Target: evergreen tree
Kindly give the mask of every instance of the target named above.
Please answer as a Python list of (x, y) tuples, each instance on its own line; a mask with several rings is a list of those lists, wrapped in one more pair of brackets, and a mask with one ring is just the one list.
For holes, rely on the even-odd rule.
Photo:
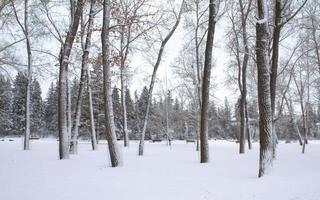
[(57, 136), (58, 132), (58, 90), (57, 85), (56, 87), (54, 83), (51, 83), (45, 103), (44, 114), (44, 116), (45, 126), (48, 132), (48, 134)]
[(11, 111), (11, 103), (12, 99), (11, 84), (10, 80), (5, 78), (1, 73), (0, 76), (0, 135), (6, 135), (10, 132), (12, 127), (12, 123), (11, 116), (12, 116)]
[(126, 99), (125, 97), (126, 101), (127, 112), (128, 124), (128, 129), (131, 130), (133, 129), (135, 122), (135, 113), (133, 100), (132, 100), (129, 88), (127, 88), (126, 91)]
[(42, 99), (41, 94), (41, 88), (39, 82), (38, 83), (37, 79), (34, 79), (31, 84), (31, 118), (30, 116), (31, 122), (31, 135), (39, 135), (42, 127), (43, 127), (44, 108)]
[(148, 91), (147, 87), (145, 86), (142, 91), (140, 96), (139, 96), (137, 91), (136, 90), (134, 94), (135, 98), (135, 124), (133, 128), (132, 127), (133, 131), (138, 138), (142, 130), (144, 117), (145, 115), (147, 105)]
[(118, 139), (121, 134), (120, 131), (122, 130), (122, 126), (121, 107), (119, 92), (117, 88), (115, 87), (114, 86), (112, 93), (113, 110), (115, 123), (117, 129), (116, 132), (118, 137)]
[(26, 95), (26, 91), (27, 79), (25, 75), (21, 72), (18, 72), (14, 82), (13, 95), (12, 115), (13, 125), (13, 129), (15, 134), (22, 135), (24, 131), (25, 125), (25, 115)]

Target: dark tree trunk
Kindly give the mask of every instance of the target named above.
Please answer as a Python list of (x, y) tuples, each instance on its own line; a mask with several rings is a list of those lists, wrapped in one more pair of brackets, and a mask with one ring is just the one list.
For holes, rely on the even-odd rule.
[(247, 103), (245, 105), (246, 125), (246, 130), (248, 145), (248, 149), (251, 150), (252, 148), (252, 144), (251, 137), (249, 120), (248, 116)]
[(210, 0), (209, 5), (209, 20), (207, 38), (205, 54), (204, 73), (203, 77), (202, 90), (202, 100), (201, 110), (200, 133), (200, 161), (201, 163), (205, 163), (209, 162), (209, 155), (208, 132), (208, 119), (209, 99), (210, 83), (212, 63), (212, 54), (214, 37), (216, 21), (215, 16), (216, 18), (216, 9), (215, 5), (214, 0)]
[(272, 151), (273, 149), (272, 140), (272, 117), (270, 92), (269, 53), (268, 49), (270, 37), (269, 32), (268, 22), (267, 15), (268, 13), (266, 0), (257, 0), (258, 20), (256, 24), (256, 55), (257, 59), (258, 81), (258, 91), (259, 113), (259, 122), (260, 144), (259, 172), (259, 178), (269, 171), (272, 165), (273, 157)]
[(112, 98), (111, 79), (111, 68), (109, 58), (110, 51), (109, 36), (110, 14), (110, 10), (111, 6), (110, 4), (110, 0), (104, 0), (103, 5), (103, 23), (101, 36), (102, 46), (102, 52), (103, 74), (103, 85), (104, 93), (105, 125), (109, 151), (111, 162), (111, 166), (114, 167), (121, 165), (121, 159), (115, 131), (114, 117), (113, 112)]
[[(83, 95), (84, 87), (86, 76), (88, 69), (88, 64), (89, 52), (91, 45), (91, 38), (94, 19), (95, 9), (95, 0), (92, 0), (90, 6), (90, 10), (87, 29), (87, 33), (85, 43), (83, 50), (82, 61), (81, 71), (80, 78), (78, 96), (76, 106), (76, 114), (75, 125), (73, 133), (73, 136), (70, 147), (70, 152), (74, 154), (77, 154), (78, 150), (78, 140), (79, 130), (81, 115), (81, 111), (83, 99)], [(91, 130), (91, 134), (92, 136), (92, 132)]]
[(246, 79), (248, 62), (249, 60), (249, 51), (247, 33), (246, 25), (247, 21), (247, 15), (250, 10), (250, 7), (251, 3), (249, 3), (249, 7), (246, 12), (245, 12), (242, 0), (239, 0), (239, 4), (241, 12), (241, 18), (242, 34), (244, 49), (245, 51), (243, 56), (242, 69), (241, 75), (242, 85), (240, 107), (240, 139), (239, 144), (240, 142), (239, 148), (239, 152), (240, 154), (245, 153), (245, 136), (248, 129), (246, 121), (246, 106), (247, 86)]
[(273, 157), (275, 157), (276, 153), (276, 148), (277, 142), (276, 138), (277, 138), (276, 134), (275, 125), (275, 119), (274, 121), (275, 115), (275, 104), (276, 94), (277, 80), (279, 53), (279, 47), (281, 30), (282, 26), (281, 27), (282, 10), (281, 1), (275, 1), (274, 16), (274, 24), (272, 50), (271, 70), (270, 81), (270, 87), (271, 103), (272, 119), (273, 147)]
[(67, 75), (69, 60), (70, 55), (73, 43), (78, 29), (79, 23), (83, 8), (83, 0), (78, 0), (76, 10), (73, 17), (72, 23), (69, 28), (66, 38), (60, 53), (60, 60), (59, 81), (59, 85), (58, 106), (58, 110), (59, 142), (59, 155), (60, 159), (69, 159), (69, 146), (67, 126), (67, 118), (66, 114), (67, 102)]

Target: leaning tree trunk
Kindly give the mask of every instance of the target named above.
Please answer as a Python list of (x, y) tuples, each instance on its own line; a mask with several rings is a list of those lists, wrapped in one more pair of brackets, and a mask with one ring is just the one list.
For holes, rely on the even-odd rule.
[(294, 116), (294, 113), (291, 103), (290, 104), (286, 96), (284, 96), (284, 98), (286, 102), (287, 107), (290, 115), (291, 120), (293, 124), (295, 132), (297, 133), (298, 139), (300, 146), (304, 145), (303, 144), (302, 137), (298, 126)]
[(184, 3), (185, 1), (183, 0), (181, 5), (180, 10), (175, 23), (174, 25), (168, 34), (164, 39), (161, 44), (160, 49), (158, 53), (158, 57), (156, 63), (154, 67), (150, 84), (148, 93), (147, 104), (143, 127), (139, 143), (138, 155), (141, 156), (143, 155), (144, 151), (144, 143), (146, 130), (149, 116), (150, 109), (152, 98), (152, 94), (156, 76), (157, 71), (159, 67), (164, 49), (167, 43), (175, 31), (178, 26), (180, 22), (181, 17), (184, 7)]
[(25, 121), (25, 127), (24, 146), (24, 150), (29, 150), (30, 148), (30, 144), (29, 140), (30, 136), (30, 98), (31, 92), (32, 72), (32, 58), (30, 40), (28, 28), (28, 0), (25, 0), (25, 14), (24, 26), (26, 41), (27, 48), (28, 62), (27, 81), (26, 102)]
[(270, 37), (269, 36), (268, 17), (267, 19), (268, 13), (267, 0), (257, 0), (258, 20), (256, 24), (256, 51), (258, 75), (258, 91), (259, 113), (259, 122), (260, 144), (259, 171), (259, 177), (261, 177), (271, 169), (272, 165), (273, 158), (272, 121), (272, 117), (270, 91), (269, 52), (268, 53), (269, 41)]
[(103, 74), (103, 86), (104, 92), (105, 126), (106, 128), (108, 145), (112, 167), (118, 167), (121, 163), (121, 159), (115, 131), (114, 117), (113, 112), (112, 98), (111, 79), (111, 68), (109, 58), (110, 51), (109, 36), (110, 14), (110, 10), (111, 6), (110, 4), (110, 0), (104, 0), (103, 5), (103, 23), (101, 36), (102, 46), (102, 52)]
[(200, 127), (200, 161), (201, 163), (205, 163), (209, 162), (209, 155), (208, 132), (208, 114), (209, 100), (210, 82), (212, 63), (212, 54), (214, 37), (216, 21), (216, 6), (214, 2), (214, 0), (210, 0), (209, 7), (209, 20), (207, 37), (205, 55), (204, 71), (202, 87), (202, 98)]
[[(86, 74), (89, 76), (88, 72), (87, 74), (88, 68), (88, 63), (89, 53), (91, 45), (91, 41), (92, 31), (94, 21), (95, 7), (96, 1), (92, 0), (90, 6), (89, 16), (87, 28), (87, 33), (84, 47), (83, 48), (82, 62), (80, 79), (78, 95), (76, 107), (76, 120), (74, 129), (73, 136), (70, 147), (70, 152), (74, 154), (77, 154), (78, 150), (78, 140), (79, 130), (81, 115), (81, 111), (83, 99), (83, 94), (86, 75)], [(93, 134), (92, 129), (91, 127), (91, 135)], [(94, 147), (93, 150), (95, 150)]]
[(66, 114), (67, 102), (67, 83), (66, 85), (67, 77), (67, 73), (70, 55), (74, 40), (78, 29), (80, 18), (83, 8), (83, 0), (77, 0), (77, 6), (73, 17), (72, 23), (69, 28), (66, 38), (60, 53), (60, 58), (59, 83), (58, 106), (58, 116), (59, 138), (59, 155), (60, 159), (69, 159), (69, 143), (67, 127), (67, 118)]

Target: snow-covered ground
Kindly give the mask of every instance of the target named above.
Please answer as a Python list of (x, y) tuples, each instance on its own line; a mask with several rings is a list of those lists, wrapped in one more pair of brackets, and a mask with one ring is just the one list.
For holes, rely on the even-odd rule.
[(132, 142), (129, 149), (122, 148), (124, 162), (124, 166), (117, 168), (109, 168), (107, 149), (105, 143), (99, 144), (99, 150), (95, 152), (91, 151), (89, 142), (81, 142), (78, 155), (72, 156), (70, 160), (58, 161), (58, 143), (54, 140), (46, 140), (32, 141), (32, 150), (23, 152), (21, 138), (14, 141), (0, 141), (0, 200), (98, 200), (102, 199), (115, 200), (230, 200), (320, 200), (320, 144), (311, 142), (307, 147), (305, 156), (301, 154), (301, 149), (296, 143), (290, 144), (280, 144), (278, 150), (278, 157), (274, 164), (274, 169), (270, 174), (260, 179), (257, 178), (258, 161), (258, 144), (254, 144), (254, 150), (250, 151), (243, 155), (237, 154), (238, 148), (235, 143), (216, 141), (210, 143), (211, 162), (207, 164), (198, 164), (199, 157), (194, 145), (181, 142), (174, 142), (171, 149), (163, 143), (146, 143), (145, 156), (137, 157), (137, 143)]

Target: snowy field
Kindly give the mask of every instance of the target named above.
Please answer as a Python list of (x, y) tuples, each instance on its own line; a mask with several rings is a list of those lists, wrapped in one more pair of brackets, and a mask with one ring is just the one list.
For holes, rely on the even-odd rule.
[(132, 142), (129, 149), (122, 149), (124, 162), (124, 166), (117, 168), (109, 168), (107, 148), (105, 143), (99, 144), (99, 150), (95, 152), (91, 151), (90, 143), (82, 142), (79, 147), (79, 154), (63, 161), (58, 160), (58, 144), (55, 140), (37, 141), (32, 141), (32, 151), (22, 151), (22, 142), (20, 138), (13, 141), (0, 141), (0, 186), (1, 200), (116, 200), (200, 200), (204, 199), (215, 200), (320, 200), (320, 144), (311, 142), (307, 147), (305, 156), (300, 153), (301, 149), (296, 143), (290, 144), (280, 144), (278, 150), (278, 157), (274, 164), (272, 173), (260, 179), (257, 178), (258, 168), (258, 144), (254, 144), (254, 150), (250, 151), (243, 155), (237, 154), (238, 148), (235, 143), (216, 141), (210, 144), (211, 162), (208, 164), (198, 164), (199, 157), (194, 144), (186, 144), (182, 142), (174, 142), (171, 149), (163, 143), (146, 143), (145, 156), (137, 157), (137, 143)]

